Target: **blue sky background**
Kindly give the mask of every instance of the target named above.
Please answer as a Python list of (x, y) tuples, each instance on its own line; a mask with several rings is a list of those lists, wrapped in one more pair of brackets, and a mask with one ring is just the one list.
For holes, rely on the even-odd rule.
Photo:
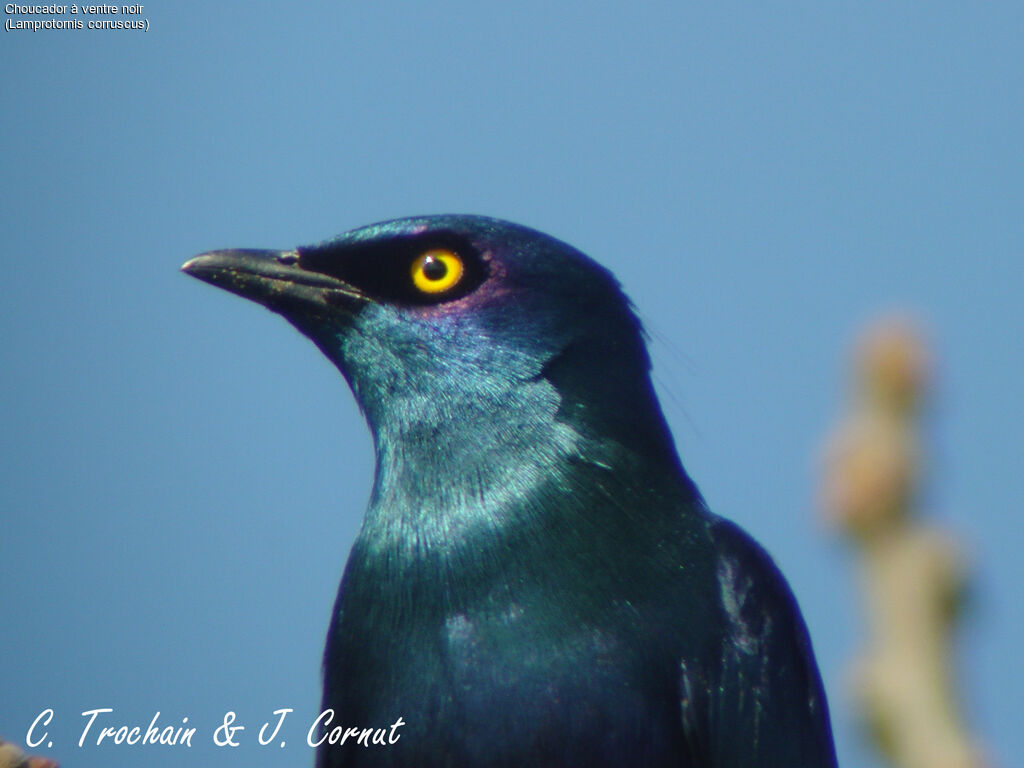
[[(372, 7), (311, 1), (298, 4), (181, 2), (145, 6), (150, 31), (45, 31), (0, 33), (3, 279), (0, 306), (0, 734), (22, 743), (35, 714), (52, 706), (51, 751), (68, 768), (210, 764), (251, 767), (313, 764), (303, 733), (317, 713), (319, 657), (336, 586), (369, 490), (373, 462), (369, 437), (343, 380), (311, 344), (271, 313), (177, 273), (191, 254), (226, 246), (290, 247), (380, 219), (419, 213), (476, 212), (512, 219), (568, 240), (617, 272), (652, 333), (655, 376), (684, 461), (714, 508), (749, 529), (773, 553), (803, 604), (830, 696), (841, 760), (846, 767), (876, 765), (857, 740), (843, 677), (860, 632), (850, 559), (815, 517), (815, 453), (843, 406), (847, 346), (861, 324), (883, 310), (908, 307), (928, 328), (940, 363), (931, 421), (929, 504), (974, 557), (973, 602), (960, 653), (971, 720), (1004, 766), (1024, 751), (1020, 692), (1024, 679), (1022, 411), (1024, 301), (1024, 11), (1019, 4), (807, 4), (379, 3)], [(183, 717), (200, 729), (191, 747), (76, 747), (85, 709), (114, 707), (107, 724), (178, 725)], [(292, 707), (284, 748), (254, 746), (255, 730), (278, 707)], [(214, 748), (211, 733), (230, 709), (248, 726), (239, 749)]]

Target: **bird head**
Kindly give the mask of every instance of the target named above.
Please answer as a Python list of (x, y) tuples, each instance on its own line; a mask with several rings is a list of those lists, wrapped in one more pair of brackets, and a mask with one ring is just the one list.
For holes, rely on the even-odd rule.
[(499, 508), (505, 488), (526, 488), (550, 469), (578, 459), (610, 469), (624, 452), (635, 458), (625, 463), (684, 476), (649, 379), (649, 361), (639, 321), (612, 274), (573, 247), (540, 232), (500, 220), (475, 216), (445, 215), (401, 219), (363, 227), (318, 244), (287, 251), (225, 250), (201, 254), (183, 266), (186, 273), (263, 305), (283, 316), (318, 345), (346, 377), (373, 432), (378, 459), (374, 501), (389, 495), (391, 508), (421, 506), (433, 488), (434, 506), (457, 507), (470, 495)]
[(286, 251), (224, 250), (199, 255), (182, 267), (186, 273), (257, 302), (285, 317), (318, 345), (345, 375), (375, 432), (387, 422), (413, 423), (430, 414), (454, 415), (467, 403), (493, 403), (529, 383), (546, 379), (558, 392), (561, 416), (582, 431), (609, 432), (623, 440), (637, 427), (637, 418), (660, 420), (648, 380), (649, 362), (639, 321), (611, 273), (571, 246), (535, 230), (499, 220), (475, 216), (447, 215), (406, 218), (359, 228), (322, 243)]

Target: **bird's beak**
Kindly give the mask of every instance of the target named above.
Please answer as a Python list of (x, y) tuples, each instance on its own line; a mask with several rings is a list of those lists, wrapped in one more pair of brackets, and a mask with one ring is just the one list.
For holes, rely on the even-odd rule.
[(287, 313), (289, 309), (352, 308), (366, 301), (367, 297), (352, 285), (325, 274), (302, 268), (298, 252), (243, 249), (232, 249), (203, 253), (186, 262), (181, 269), (187, 274), (263, 305), (272, 310)]

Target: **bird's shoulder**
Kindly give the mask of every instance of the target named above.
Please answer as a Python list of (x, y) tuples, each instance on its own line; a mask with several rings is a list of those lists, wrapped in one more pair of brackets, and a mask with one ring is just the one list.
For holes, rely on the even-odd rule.
[(720, 651), (700, 660), (683, 657), (680, 666), (680, 693), (681, 713), (689, 744), (703, 765), (774, 765), (835, 766), (835, 759), (826, 701), (807, 630), (792, 590), (768, 553), (736, 524), (718, 518), (708, 527), (715, 546), (714, 571), (716, 612), (720, 621), (717, 642)]

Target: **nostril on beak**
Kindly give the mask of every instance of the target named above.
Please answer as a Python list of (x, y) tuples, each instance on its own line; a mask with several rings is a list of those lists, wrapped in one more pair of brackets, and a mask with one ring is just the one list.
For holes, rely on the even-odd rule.
[(290, 266), (297, 264), (299, 259), (298, 253), (294, 251), (282, 253), (275, 258), (281, 265)]

